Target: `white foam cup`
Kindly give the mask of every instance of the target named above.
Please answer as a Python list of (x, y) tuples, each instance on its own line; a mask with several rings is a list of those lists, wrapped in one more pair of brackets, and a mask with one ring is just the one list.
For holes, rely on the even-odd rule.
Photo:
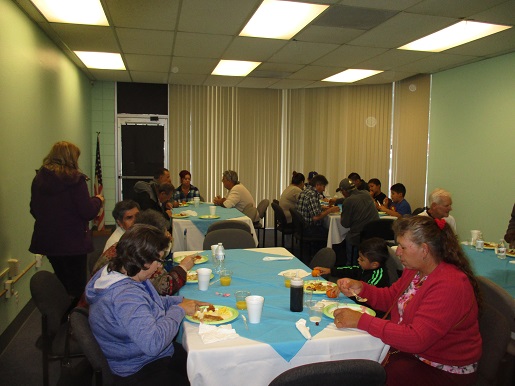
[(475, 246), (476, 241), (478, 237), (481, 232), (480, 230), (471, 230), (471, 245), (474, 246)]
[(247, 306), (249, 321), (249, 323), (255, 324), (260, 323), (262, 312), (264, 301), (264, 296), (252, 295), (245, 298)]
[(198, 282), (199, 290), (201, 291), (205, 291), (207, 290), (209, 286), (210, 278), (212, 271), (211, 269), (207, 268), (201, 268), (197, 269)]
[(200, 202), (200, 198), (198, 197), (194, 197), (193, 202), (194, 200), (194, 206), (197, 207), (199, 206)]
[(214, 206), (210, 206), (209, 208), (211, 217), (212, 216), (215, 216), (216, 214), (216, 206), (212, 205)]

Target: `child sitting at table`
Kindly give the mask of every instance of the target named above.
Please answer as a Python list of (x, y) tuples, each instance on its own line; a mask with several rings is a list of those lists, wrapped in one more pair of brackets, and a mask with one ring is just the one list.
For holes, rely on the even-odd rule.
[(328, 280), (336, 282), (336, 279), (345, 277), (360, 280), (376, 287), (386, 287), (390, 285), (390, 282), (386, 268), (384, 266), (385, 262), (389, 257), (387, 245), (384, 239), (375, 237), (365, 240), (360, 244), (359, 249), (358, 265), (354, 266), (330, 267), (315, 267), (313, 271), (318, 270), (320, 276), (328, 275)]

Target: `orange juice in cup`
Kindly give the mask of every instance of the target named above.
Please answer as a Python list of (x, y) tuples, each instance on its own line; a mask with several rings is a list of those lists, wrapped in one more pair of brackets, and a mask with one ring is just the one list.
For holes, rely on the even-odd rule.
[(284, 284), (286, 288), (290, 288), (291, 278), (297, 276), (294, 273), (288, 272), (284, 274), (283, 273), (284, 280)]
[(220, 272), (220, 284), (223, 286), (229, 286), (231, 282), (232, 275), (232, 271), (228, 270), (223, 270), (221, 271)]
[(247, 307), (245, 299), (248, 296), (250, 296), (250, 292), (248, 291), (236, 291), (235, 293), (236, 303), (236, 307), (241, 310), (243, 310), (247, 309)]

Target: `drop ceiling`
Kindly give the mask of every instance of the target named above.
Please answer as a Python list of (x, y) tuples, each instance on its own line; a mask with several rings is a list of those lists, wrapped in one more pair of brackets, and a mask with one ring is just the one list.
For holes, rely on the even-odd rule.
[[(329, 8), (289, 41), (257, 38), (239, 37), (239, 33), (260, 4), (262, 0), (100, 0), (109, 22), (110, 27), (49, 23), (29, 0), (13, 0), (70, 58), (92, 80), (150, 83), (228, 86), (258, 88), (306, 88), (339, 86), (341, 83), (328, 83), (320, 80), (349, 68), (380, 70), (385, 72), (354, 83), (358, 85), (389, 83), (420, 74), (431, 74), (515, 51), (515, 28), (510, 29), (440, 53), (397, 50), (398, 47), (464, 19), (515, 26), (515, 0), (312, 0), (303, 2), (330, 4)], [(87, 69), (72, 51), (120, 52), (126, 67), (125, 71)], [(259, 61), (263, 63), (246, 77), (231, 77), (210, 75), (220, 59)]]

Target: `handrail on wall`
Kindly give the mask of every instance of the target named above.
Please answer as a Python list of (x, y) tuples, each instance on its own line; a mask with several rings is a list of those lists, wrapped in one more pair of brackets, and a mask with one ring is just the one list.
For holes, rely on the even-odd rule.
[[(12, 283), (13, 285), (24, 275), (36, 264), (36, 261), (34, 261), (25, 268), (22, 272), (12, 279)], [(9, 268), (5, 268), (1, 273), (0, 271), (0, 279), (4, 277), (9, 271)], [(8, 290), (4, 289), (0, 292), (0, 297), (4, 296), (7, 292), (7, 291)]]

